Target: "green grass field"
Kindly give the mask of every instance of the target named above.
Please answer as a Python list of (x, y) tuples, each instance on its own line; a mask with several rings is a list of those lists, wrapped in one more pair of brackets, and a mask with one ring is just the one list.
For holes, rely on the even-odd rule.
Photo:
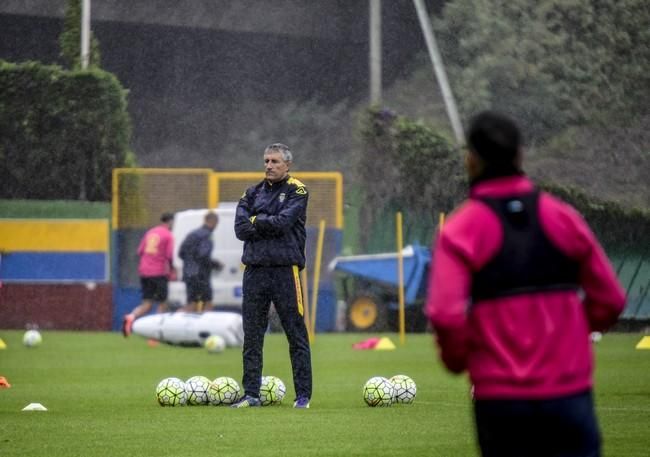
[[(430, 334), (407, 335), (407, 344), (394, 351), (353, 351), (350, 345), (369, 336), (356, 334), (319, 334), (313, 346), (314, 394), (310, 410), (292, 409), (293, 391), (286, 339), (280, 334), (268, 335), (265, 350), (265, 373), (281, 377), (289, 389), (285, 401), (278, 406), (242, 410), (211, 406), (161, 408), (155, 400), (154, 389), (160, 379), (173, 375), (184, 379), (201, 374), (213, 379), (223, 375), (241, 379), (241, 350), (232, 348), (221, 354), (210, 354), (202, 348), (185, 348), (162, 345), (150, 348), (141, 337), (124, 338), (118, 333), (43, 331), (43, 344), (35, 349), (22, 346), (22, 331), (0, 330), (0, 336), (8, 346), (0, 352), (0, 376), (5, 376), (13, 387), (0, 390), (0, 457), (25, 456), (176, 456), (476, 456), (467, 379), (448, 375), (437, 361)], [(597, 406), (604, 437), (604, 456), (650, 456), (650, 351), (634, 350), (641, 334), (609, 334), (597, 346)], [(368, 408), (361, 398), (362, 385), (373, 375), (391, 376), (400, 373), (411, 375), (419, 389), (414, 404), (380, 408)], [(22, 408), (33, 401), (47, 406), (48, 412), (21, 412)]]

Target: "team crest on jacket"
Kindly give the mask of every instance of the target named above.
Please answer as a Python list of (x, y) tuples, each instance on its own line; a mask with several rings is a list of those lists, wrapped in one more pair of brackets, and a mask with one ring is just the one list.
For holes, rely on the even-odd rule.
[(286, 192), (285, 194), (284, 192), (279, 195), (279, 201), (282, 202), (284, 201), (286, 197)]
[(298, 187), (295, 193), (299, 195), (306, 195), (307, 193), (307, 191), (305, 187)]

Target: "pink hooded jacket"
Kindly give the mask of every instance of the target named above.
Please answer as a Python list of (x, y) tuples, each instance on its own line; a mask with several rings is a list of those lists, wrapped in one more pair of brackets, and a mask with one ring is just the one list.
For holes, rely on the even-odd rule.
[[(605, 330), (615, 323), (625, 304), (625, 294), (602, 248), (585, 222), (573, 208), (542, 191), (539, 203), (539, 219), (546, 237), (565, 255), (579, 263), (580, 292), (566, 290), (537, 292), (489, 299), (469, 309), (473, 273), (480, 270), (499, 250), (504, 236), (499, 218), (481, 201), (469, 199), (451, 215), (436, 241), (429, 283), (426, 312), (435, 330), (442, 360), (449, 370), (458, 373), (468, 370), (476, 399), (547, 399), (580, 392), (592, 387), (593, 357), (589, 332)], [(525, 194), (533, 190), (533, 183), (525, 176), (511, 176), (487, 180), (472, 186), (470, 197), (501, 197)]]

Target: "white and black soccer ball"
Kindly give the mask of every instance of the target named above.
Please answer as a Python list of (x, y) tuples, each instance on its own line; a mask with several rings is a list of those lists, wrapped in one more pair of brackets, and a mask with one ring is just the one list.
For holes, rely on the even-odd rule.
[(417, 387), (413, 379), (406, 375), (400, 374), (392, 377), (388, 380), (393, 384), (394, 389), (392, 403), (401, 403), (408, 404), (413, 403), (417, 392)]
[(260, 398), (262, 406), (276, 405), (281, 403), (286, 393), (286, 386), (280, 378), (273, 376), (263, 376), (261, 381), (260, 392)]
[(175, 377), (169, 377), (160, 381), (156, 388), (156, 396), (158, 403), (162, 406), (181, 406), (186, 404), (187, 400), (187, 395), (184, 381)]
[(222, 336), (218, 335), (212, 335), (205, 339), (204, 346), (208, 352), (213, 353), (220, 353), (224, 351), (226, 347), (226, 341)]
[(194, 376), (185, 381), (185, 389), (187, 396), (187, 405), (206, 405), (209, 403), (208, 396), (208, 392), (211, 382), (206, 376)]
[(223, 376), (215, 379), (210, 385), (208, 391), (208, 400), (211, 405), (219, 405), (223, 404), (225, 405), (232, 404), (238, 400), (241, 392), (240, 387), (236, 380), (230, 377)]
[(376, 376), (369, 379), (365, 384), (363, 388), (363, 398), (367, 405), (373, 407), (382, 407), (391, 406), (393, 399), (394, 391), (394, 387), (390, 380), (384, 377)]
[(34, 329), (30, 329), (25, 332), (23, 336), (23, 344), (27, 347), (34, 347), (39, 346), (42, 342), (42, 336), (39, 331)]

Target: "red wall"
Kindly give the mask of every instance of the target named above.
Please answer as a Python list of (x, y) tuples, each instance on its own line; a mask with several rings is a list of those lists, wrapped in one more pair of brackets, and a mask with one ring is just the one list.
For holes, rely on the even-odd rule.
[(112, 284), (97, 284), (94, 288), (81, 284), (25, 284), (5, 283), (0, 288), (0, 328), (7, 329), (24, 329), (27, 324), (36, 324), (41, 329), (74, 330), (110, 330), (112, 318)]

